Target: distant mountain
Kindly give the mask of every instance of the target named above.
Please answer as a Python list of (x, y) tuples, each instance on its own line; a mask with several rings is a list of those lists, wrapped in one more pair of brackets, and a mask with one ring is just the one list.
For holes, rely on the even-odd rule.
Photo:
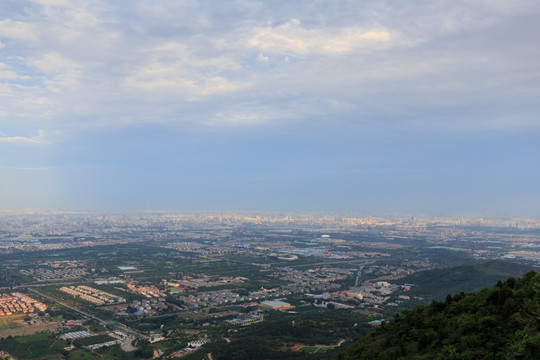
[[(530, 272), (519, 279), (510, 278), (503, 283), (499, 280), (496, 286), (490, 289), (485, 288), (476, 293), (460, 293), (453, 296), (448, 295), (443, 302), (434, 301), (428, 306), (421, 306), (405, 311), (393, 320), (384, 323), (339, 352), (332, 360), (368, 359), (540, 359), (540, 273)], [(488, 264), (487, 269), (497, 269), (501, 264)], [(463, 267), (462, 270), (477, 271), (474, 267)]]
[(532, 266), (497, 260), (486, 261), (486, 262), (422, 271), (396, 281), (398, 284), (411, 283), (416, 285), (411, 288), (410, 296), (421, 296), (429, 300), (433, 299), (442, 300), (449, 294), (464, 292), (470, 292), (479, 290), (484, 287), (490, 287), (499, 280), (511, 277), (519, 277), (531, 270), (538, 269)]

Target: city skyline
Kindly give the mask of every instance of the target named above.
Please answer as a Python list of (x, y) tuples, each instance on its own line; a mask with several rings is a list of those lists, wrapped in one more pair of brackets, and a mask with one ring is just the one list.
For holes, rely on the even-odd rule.
[(111, 211), (161, 210), (208, 210), (388, 214), (484, 214), (492, 216), (540, 216), (540, 142), (539, 21), (540, 5), (533, 1), (489, 1), (389, 2), (309, 1), (264, 3), (239, 1), (231, 3), (177, 1), (131, 2), (37, 0), (0, 3), (0, 208)]

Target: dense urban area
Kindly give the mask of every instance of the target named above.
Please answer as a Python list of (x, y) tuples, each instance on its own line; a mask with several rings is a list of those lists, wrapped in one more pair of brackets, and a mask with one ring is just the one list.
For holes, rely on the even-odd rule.
[(412, 217), (379, 217), (261, 214), (226, 214), (216, 213), (189, 214), (166, 212), (127, 214), (0, 212), (0, 358), (23, 359), (248, 359), (252, 358), (291, 359), (321, 359), (330, 357), (355, 339), (403, 310), (464, 291), (477, 291), (509, 277), (518, 277), (540, 267), (540, 221), (535, 219), (508, 219)]

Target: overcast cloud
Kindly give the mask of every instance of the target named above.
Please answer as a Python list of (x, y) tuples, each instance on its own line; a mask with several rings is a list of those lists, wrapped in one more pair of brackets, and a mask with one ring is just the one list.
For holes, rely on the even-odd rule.
[(540, 80), (540, 3), (534, 0), (400, 1), (189, 1), (7, 0), (0, 4), (0, 165), (0, 194), (5, 208), (134, 209), (204, 209), (215, 208), (308, 211), (479, 213), (540, 215), (536, 205), (540, 199)]

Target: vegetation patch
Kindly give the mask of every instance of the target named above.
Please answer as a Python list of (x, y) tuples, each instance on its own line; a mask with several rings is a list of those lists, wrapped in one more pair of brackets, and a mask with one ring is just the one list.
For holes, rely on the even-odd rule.
[(116, 339), (110, 336), (105, 334), (100, 334), (102, 335), (99, 335), (83, 338), (78, 339), (74, 341), (74, 344), (78, 346), (84, 346), (106, 342), (116, 340)]
[(19, 325), (9, 318), (1, 318), (0, 321), (0, 330), (14, 329), (19, 327)]
[(305, 347), (301, 347), (298, 351), (308, 353), (312, 353), (323, 352), (335, 348), (332, 346), (303, 346)]
[(479, 292), (466, 294), (462, 292), (453, 296), (448, 295), (444, 302), (433, 301), (430, 306), (421, 306), (405, 311), (394, 319), (383, 324), (341, 351), (334, 359), (338, 360), (361, 359), (396, 359), (401, 358), (446, 359), (536, 359), (540, 350), (540, 274), (529, 272), (521, 279), (510, 278), (503, 284), (500, 280), (496, 286), (490, 289), (485, 288)]
[(40, 333), (21, 337), (9, 338), (0, 340), (0, 348), (8, 352), (19, 359), (39, 359), (51, 355), (61, 354), (63, 350), (67, 345), (66, 341), (60, 339), (56, 339), (55, 336), (49, 333)]

